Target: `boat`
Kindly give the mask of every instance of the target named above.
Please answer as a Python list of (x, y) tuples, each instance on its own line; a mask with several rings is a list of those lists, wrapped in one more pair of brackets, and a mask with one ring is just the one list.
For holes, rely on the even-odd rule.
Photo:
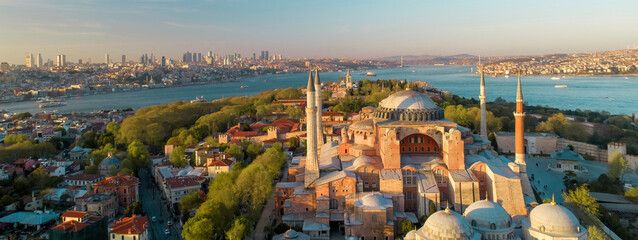
[(65, 106), (66, 104), (66, 102), (58, 101), (50, 101), (52, 102), (42, 103), (38, 104), (39, 108), (47, 108), (52, 107)]
[(202, 102), (206, 102), (206, 101), (203, 96), (196, 96), (196, 99), (190, 101), (190, 103)]
[(558, 88), (566, 88), (569, 86), (565, 85), (556, 85), (553, 87)]
[(558, 77), (552, 77), (551, 80), (559, 80), (562, 78)]
[(248, 85), (241, 85), (240, 88), (248, 88)]
[(365, 74), (368, 76), (376, 76), (376, 73), (369, 71)]

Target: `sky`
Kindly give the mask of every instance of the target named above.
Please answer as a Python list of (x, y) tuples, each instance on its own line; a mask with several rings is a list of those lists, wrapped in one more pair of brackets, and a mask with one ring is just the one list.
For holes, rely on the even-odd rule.
[(79, 58), (98, 63), (103, 62), (105, 53), (110, 54), (112, 61), (119, 61), (123, 53), (130, 60), (137, 60), (145, 52), (180, 60), (185, 51), (224, 54), (239, 53), (246, 57), (264, 50), (291, 58), (321, 58), (328, 57), (364, 59), (403, 55), (438, 55), (469, 54), (487, 56), (535, 55), (554, 53), (571, 53), (621, 49), (638, 44), (638, 0), (601, 1), (562, 1), (552, 0), (518, 1), (514, 0), (448, 1), (405, 0), (399, 1), (351, 0), (84, 0), (0, 0), (0, 62), (24, 64), (27, 53), (41, 53), (44, 61), (55, 58), (57, 54), (65, 54), (68, 61), (76, 62)]

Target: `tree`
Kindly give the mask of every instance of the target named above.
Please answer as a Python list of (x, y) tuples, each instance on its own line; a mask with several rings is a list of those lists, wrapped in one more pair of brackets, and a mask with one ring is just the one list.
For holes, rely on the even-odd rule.
[(231, 227), (226, 233), (226, 238), (229, 240), (242, 240), (247, 236), (250, 234), (251, 228), (250, 230), (251, 225), (249, 221), (246, 217), (240, 216), (242, 217), (235, 218)]
[(118, 170), (116, 166), (110, 166), (109, 171), (109, 176), (114, 176), (118, 174)]
[(288, 143), (290, 147), (290, 150), (296, 150), (299, 146), (299, 138), (297, 137), (293, 137), (289, 139)]
[(189, 219), (185, 224), (183, 228), (182, 235), (183, 238), (191, 240), (206, 240), (215, 239), (216, 233), (220, 233), (215, 230), (213, 218), (201, 215), (197, 215), (194, 217)]
[(278, 93), (275, 95), (275, 99), (279, 100), (282, 99), (297, 99), (301, 97), (302, 95), (301, 91), (300, 90), (296, 88), (291, 87), (282, 90)]
[(226, 153), (234, 156), (237, 161), (243, 161), (244, 159), (244, 154), (241, 148), (236, 144), (232, 144), (225, 150), (225, 154)]
[(176, 167), (180, 168), (186, 166), (188, 163), (187, 159), (185, 159), (185, 147), (183, 146), (179, 146), (175, 148), (174, 148), (169, 157), (169, 161)]
[(402, 231), (404, 235), (413, 230), (414, 230), (414, 226), (412, 222), (406, 219), (401, 223)]
[(126, 217), (130, 217), (134, 214), (138, 215), (143, 213), (142, 204), (139, 202), (134, 202), (134, 203), (126, 207), (125, 211), (125, 215)]
[(562, 195), (566, 203), (572, 204), (581, 208), (595, 216), (600, 216), (600, 204), (591, 196), (589, 192), (589, 188), (588, 184), (583, 184), (575, 190), (569, 190), (568, 192), (564, 192)]
[(12, 134), (10, 135), (5, 136), (4, 140), (5, 144), (10, 144), (8, 145), (15, 144), (29, 141), (32, 139), (27, 135), (23, 134), (19, 134), (15, 135)]
[(29, 112), (24, 112), (22, 113), (18, 113), (13, 116), (14, 119), (20, 120), (27, 119), (32, 117), (32, 114)]
[(95, 165), (99, 165), (99, 164), (102, 160), (108, 156), (108, 153), (116, 153), (117, 149), (113, 147), (113, 145), (109, 143), (103, 146), (98, 150), (92, 150), (90, 154), (88, 159), (93, 159)]
[(118, 135), (120, 129), (120, 125), (116, 122), (109, 122), (111, 123), (107, 124), (106, 129), (107, 133), (116, 136)]
[(88, 166), (84, 169), (84, 173), (89, 174), (97, 174), (99, 171), (99, 169), (97, 165), (91, 165), (93, 166)]
[(615, 180), (619, 179), (622, 173), (626, 168), (627, 161), (626, 160), (622, 153), (616, 153), (611, 156), (611, 159), (609, 159), (608, 166), (608, 176)]
[(253, 142), (250, 142), (245, 149), (246, 149), (246, 154), (249, 159), (253, 159), (257, 156), (258, 156), (261, 150), (261, 146), (257, 143)]
[(200, 199), (200, 195), (199, 191), (192, 191), (181, 199), (179, 202), (180, 207), (182, 208), (182, 212), (189, 212), (192, 210), (197, 209), (200, 205), (201, 204)]
[(142, 142), (138, 141), (134, 141), (127, 147), (128, 153), (127, 160), (129, 160), (132, 166), (126, 166), (131, 170), (136, 173), (138, 170), (147, 166), (150, 164), (150, 155), (147, 149)]
[(588, 240), (606, 240), (605, 235), (597, 226), (593, 225), (592, 225), (587, 228), (588, 234)]
[(289, 118), (294, 119), (298, 119), (304, 116), (304, 112), (299, 108), (296, 108), (292, 107), (287, 109), (286, 110), (286, 114), (287, 114)]

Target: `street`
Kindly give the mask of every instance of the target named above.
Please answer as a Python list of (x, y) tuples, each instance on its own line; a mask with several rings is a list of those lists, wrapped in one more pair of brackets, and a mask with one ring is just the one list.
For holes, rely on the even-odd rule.
[[(149, 233), (149, 238), (157, 240), (182, 239), (181, 232), (182, 227), (180, 223), (174, 219), (168, 217), (169, 216), (169, 211), (161, 201), (161, 191), (157, 187), (148, 172), (140, 169), (139, 176), (141, 184), (139, 189), (142, 206), (150, 224), (151, 230)], [(169, 220), (174, 222), (170, 229), (166, 224)], [(166, 235), (164, 232), (168, 227), (171, 233), (170, 235)], [(153, 215), (157, 218), (157, 222), (152, 222)]]

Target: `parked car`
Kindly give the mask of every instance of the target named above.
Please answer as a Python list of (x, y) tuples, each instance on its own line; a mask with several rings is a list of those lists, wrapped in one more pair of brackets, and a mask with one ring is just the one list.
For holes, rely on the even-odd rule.
[(165, 229), (165, 232), (164, 230), (165, 235), (170, 235), (170, 230), (169, 229)]
[(167, 220), (167, 226), (172, 226), (173, 224), (173, 222), (169, 220), (168, 222)]
[(156, 222), (157, 220), (157, 219), (154, 215), (152, 218), (152, 222)]

